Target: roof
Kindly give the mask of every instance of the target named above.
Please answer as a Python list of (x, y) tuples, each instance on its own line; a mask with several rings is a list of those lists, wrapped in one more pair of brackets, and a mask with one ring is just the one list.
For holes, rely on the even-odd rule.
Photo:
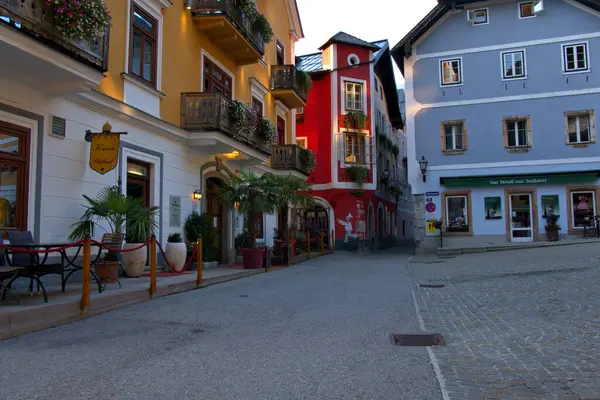
[(322, 70), (322, 52), (317, 52), (319, 53), (314, 53), (306, 55), (298, 56), (296, 58), (296, 65), (297, 69), (307, 72), (314, 72)]
[[(392, 48), (392, 55), (404, 76), (404, 58), (411, 55), (411, 51), (412, 45), (430, 29), (448, 12), (453, 9), (459, 8), (463, 5), (477, 3), (485, 0), (438, 0), (438, 4), (402, 39)], [(600, 0), (573, 0), (579, 3), (600, 12)]]
[(319, 48), (320, 51), (326, 48), (330, 45), (335, 43), (337, 44), (339, 43), (362, 47), (372, 50), (379, 50), (379, 47), (371, 43), (365, 41), (356, 37), (340, 31), (329, 39), (326, 43)]

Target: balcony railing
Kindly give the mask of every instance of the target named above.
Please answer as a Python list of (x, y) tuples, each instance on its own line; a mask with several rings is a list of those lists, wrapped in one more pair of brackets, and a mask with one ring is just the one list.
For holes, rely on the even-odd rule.
[(54, 24), (50, 7), (46, 6), (44, 0), (0, 0), (0, 23), (8, 25), (17, 30), (91, 67), (103, 72), (108, 71), (108, 56), (109, 28), (107, 28), (104, 35), (89, 41), (82, 40), (76, 41), (66, 40)]
[(230, 122), (229, 111), (232, 101), (220, 94), (216, 93), (181, 93), (181, 128), (192, 131), (219, 131), (239, 141), (267, 154), (271, 153), (270, 145), (266, 144), (256, 132), (249, 134), (240, 131)]
[(308, 175), (310, 174), (309, 167), (307, 163), (302, 160), (300, 156), (301, 148), (294, 144), (286, 144), (284, 145), (272, 145), (272, 152), (271, 165), (273, 169), (290, 170), (296, 170)]
[(295, 65), (271, 65), (271, 90), (285, 90), (292, 89), (301, 97), (304, 102), (306, 102), (307, 95), (307, 91), (305, 87), (303, 87), (299, 80), (296, 67)]
[(223, 15), (242, 33), (262, 56), (265, 52), (265, 47), (263, 38), (259, 32), (252, 28), (252, 23), (240, 9), (235, 0), (191, 0), (191, 12), (193, 17), (214, 16)]

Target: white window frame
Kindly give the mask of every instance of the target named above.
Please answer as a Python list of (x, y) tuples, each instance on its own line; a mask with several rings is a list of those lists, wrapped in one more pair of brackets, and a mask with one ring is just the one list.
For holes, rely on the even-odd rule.
[[(349, 130), (344, 128), (339, 130), (341, 131), (335, 136), (337, 140), (336, 145), (342, 147), (338, 147), (338, 151), (337, 153), (341, 168), (346, 168), (352, 166), (363, 166), (370, 170), (372, 162), (371, 161), (372, 158), (373, 144), (374, 137), (370, 136), (368, 130)], [(353, 135), (360, 135), (364, 136), (365, 144), (365, 164), (360, 164), (346, 163), (346, 137), (348, 134)]]
[[(255, 98), (262, 103), (262, 118), (265, 114), (265, 96), (269, 93), (269, 89), (267, 88), (255, 78), (250, 78), (251, 90), (251, 97)], [(232, 83), (233, 86), (233, 80)], [(249, 104), (252, 105), (252, 103)]]
[[(564, 74), (586, 73), (591, 71), (590, 62), (589, 41), (582, 41), (580, 42), (561, 44), (562, 66), (563, 75)], [(577, 68), (577, 59), (575, 59), (576, 68), (571, 70), (567, 70), (567, 54), (566, 56), (567, 49), (572, 47), (576, 49), (576, 47), (581, 45), (585, 46), (585, 60), (586, 64), (585, 69)], [(577, 53), (575, 50), (575, 55)]]
[[(525, 119), (516, 119), (512, 120), (505, 120), (505, 124), (507, 124), (506, 130), (507, 134), (507, 148), (524, 148), (531, 147), (531, 143), (521, 144), (519, 142), (519, 131), (518, 126), (519, 122), (525, 122), (525, 136), (527, 141), (529, 141), (528, 128), (528, 121)], [(510, 131), (508, 128), (508, 124), (514, 124), (515, 131), (514, 132), (516, 145), (512, 146), (510, 144)]]
[[(368, 100), (367, 91), (367, 84), (366, 80), (356, 79), (352, 78), (342, 77), (341, 80), (340, 90), (341, 102), (341, 112), (343, 116), (349, 112), (361, 111), (367, 114), (367, 104)], [(362, 85), (362, 109), (358, 110), (354, 109), (346, 109), (346, 84), (348, 83), (358, 85)]]
[(468, 206), (469, 208), (468, 196), (466, 195), (449, 195), (445, 196), (445, 213), (444, 217), (446, 228), (450, 227), (449, 226), (449, 221), (448, 214), (449, 208), (448, 203), (449, 205), (449, 199), (456, 198), (460, 198), (464, 199), (465, 204), (464, 213), (465, 224), (469, 226), (469, 221), (468, 219), (469, 215), (469, 211)]
[[(518, 3), (518, 9), (517, 7), (518, 18), (520, 19), (527, 19), (534, 18), (537, 16), (535, 12), (533, 11), (534, 1), (524, 1), (526, 2), (522, 2)], [(530, 16), (523, 16), (522, 13), (522, 6), (527, 4), (531, 4), (533, 14)]]
[[(477, 8), (479, 9), (467, 10), (467, 20), (472, 23), (473, 26), (480, 26), (489, 24), (490, 18), (489, 8)], [(477, 23), (475, 19), (475, 14), (479, 12), (484, 12), (485, 14), (485, 22), (481, 22)], [(473, 14), (474, 18), (471, 22), (469, 19), (469, 13)]]
[[(460, 124), (452, 124), (448, 123), (443, 125), (444, 133), (444, 151), (447, 152), (454, 152), (465, 151), (465, 144), (464, 123)], [(458, 149), (456, 147), (456, 127), (457, 127), (460, 126), (462, 130), (461, 134), (463, 139), (462, 148)], [(452, 127), (452, 148), (450, 149), (446, 148), (446, 127)]]
[[(343, 137), (344, 155), (343, 161), (346, 165), (367, 166), (367, 138), (365, 135), (352, 133), (345, 133)], [(347, 158), (349, 155), (347, 151), (347, 143), (346, 143), (348, 136), (355, 138), (360, 139), (364, 142), (362, 148), (364, 151), (363, 157), (364, 162), (347, 162)], [(352, 150), (352, 154), (355, 158), (354, 150), (355, 146), (353, 141)]]
[[(527, 79), (527, 70), (526, 53), (526, 49), (520, 49), (514, 50), (509, 51), (501, 52), (501, 75), (503, 81), (510, 81), (514, 80)], [(506, 76), (505, 63), (504, 59), (506, 55), (511, 55), (511, 60), (513, 64), (513, 71), (515, 70), (514, 59), (513, 55), (520, 53), (522, 57), (522, 69), (523, 75), (517, 75), (510, 77)]]
[(569, 212), (571, 213), (571, 224), (572, 224), (571, 228), (575, 230), (576, 229), (584, 229), (584, 227), (575, 227), (574, 205), (575, 206), (573, 199), (573, 194), (587, 194), (592, 193), (593, 216), (597, 215), (596, 202), (596, 191), (592, 189), (588, 190), (569, 191), (568, 194), (570, 197), (571, 208)]
[[(452, 57), (454, 58), (440, 59), (439, 62), (439, 71), (440, 87), (446, 87), (461, 86), (464, 84), (463, 77), (463, 62), (462, 57)], [(444, 70), (443, 66), (444, 62), (453, 62), (458, 60), (459, 70), (459, 79), (457, 82), (453, 82), (445, 83), (444, 80)]]
[[(353, 54), (348, 55), (347, 60), (348, 65), (351, 66), (358, 66), (356, 65), (360, 64), (360, 59), (356, 54), (352, 53)], [(350, 62), (355, 59), (355, 63)]]
[[(590, 113), (584, 115), (583, 113), (580, 115), (567, 116), (567, 133), (566, 131), (567, 138), (567, 144), (573, 145), (582, 144), (588, 144), (592, 143), (592, 122)], [(568, 119), (575, 118), (576, 120), (576, 127), (577, 141), (573, 142), (569, 140), (570, 137), (568, 129)], [(585, 117), (588, 121), (588, 141), (581, 141), (580, 119)]]

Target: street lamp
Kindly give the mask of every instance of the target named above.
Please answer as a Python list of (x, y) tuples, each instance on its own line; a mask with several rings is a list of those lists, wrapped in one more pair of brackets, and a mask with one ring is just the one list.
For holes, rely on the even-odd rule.
[(419, 162), (421, 172), (423, 176), (423, 182), (426, 182), (426, 173), (428, 162), (423, 155), (422, 158)]
[(203, 196), (200, 190), (195, 190), (192, 195), (193, 200), (198, 201), (200, 201), (201, 200)]

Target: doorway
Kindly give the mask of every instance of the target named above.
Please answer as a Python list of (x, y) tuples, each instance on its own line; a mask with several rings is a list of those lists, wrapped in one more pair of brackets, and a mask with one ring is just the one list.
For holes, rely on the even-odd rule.
[(223, 252), (224, 248), (223, 245), (226, 240), (226, 230), (224, 224), (224, 217), (225, 209), (219, 199), (220, 193), (220, 189), (224, 182), (217, 178), (209, 178), (206, 182), (206, 211), (212, 226), (217, 232), (214, 243), (210, 244), (210, 247), (217, 250), (217, 260), (220, 264), (223, 263)]
[(384, 243), (385, 234), (384, 233), (385, 224), (384, 217), (384, 212), (383, 207), (379, 207), (378, 212), (378, 233), (379, 247), (382, 248)]
[(277, 144), (283, 145), (285, 142), (286, 124), (284, 119), (279, 116), (277, 116), (277, 127), (276, 125), (277, 133)]
[(140, 200), (145, 208), (150, 206), (150, 174), (151, 168), (149, 164), (130, 159), (127, 159), (127, 196)]
[(518, 193), (509, 195), (510, 218), (510, 233), (511, 241), (516, 242), (532, 242), (534, 238), (533, 210), (532, 197), (531, 193)]

